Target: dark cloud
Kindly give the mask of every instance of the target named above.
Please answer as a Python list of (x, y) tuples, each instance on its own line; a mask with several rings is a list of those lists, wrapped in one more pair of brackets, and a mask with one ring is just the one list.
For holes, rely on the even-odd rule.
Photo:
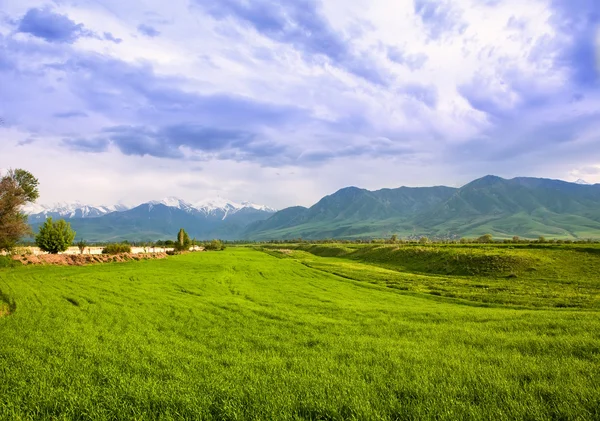
[(557, 42), (560, 49), (555, 66), (568, 68), (572, 76), (572, 81), (581, 87), (588, 88), (598, 84), (600, 80), (599, 69), (599, 56), (597, 41), (597, 32), (600, 27), (600, 0), (553, 0), (552, 4), (554, 13), (552, 21), (555, 27), (561, 34), (561, 40)]
[(17, 143), (17, 146), (24, 146), (35, 143), (36, 141), (36, 139), (34, 138), (28, 138), (23, 140), (22, 140)]
[(321, 12), (316, 0), (255, 0), (250, 2), (241, 0), (194, 0), (215, 18), (222, 20), (232, 18), (242, 22), (263, 35), (275, 41), (291, 45), (297, 50), (310, 57), (317, 55), (324, 56), (337, 66), (359, 77), (376, 84), (385, 85), (389, 82), (389, 75), (374, 65), (371, 58), (353, 51), (351, 42), (332, 28)]
[(49, 8), (40, 9), (35, 8), (28, 10), (19, 23), (18, 32), (27, 33), (50, 42), (57, 43), (72, 43), (82, 36), (90, 36), (94, 35), (90, 31), (86, 30), (82, 24), (77, 24), (66, 16), (52, 12)]
[(144, 126), (118, 126), (105, 128), (100, 136), (94, 139), (71, 139), (63, 141), (63, 145), (74, 150), (90, 152), (99, 152), (106, 151), (109, 144), (115, 145), (124, 155), (149, 156), (164, 158), (181, 159), (185, 157), (184, 149), (188, 149), (193, 152), (202, 152), (211, 154), (219, 159), (256, 160), (261, 161), (266, 158), (276, 156), (284, 152), (284, 148), (276, 145), (271, 142), (257, 139), (257, 134), (244, 131), (210, 127), (193, 124), (176, 124), (154, 129)]
[(414, 0), (414, 8), (415, 12), (420, 18), (424, 25), (430, 39), (439, 39), (446, 35), (456, 33), (463, 33), (467, 27), (467, 23), (462, 19), (462, 13), (458, 10), (454, 4), (447, 0)]
[(137, 26), (138, 32), (139, 32), (146, 36), (151, 37), (157, 37), (161, 33), (153, 27), (149, 25), (145, 24), (141, 24)]
[(57, 118), (66, 119), (75, 118), (86, 117), (89, 115), (84, 112), (80, 111), (66, 111), (68, 112), (63, 112), (55, 113), (53, 116)]
[(98, 153), (108, 151), (109, 143), (107, 139), (100, 138), (92, 139), (85, 139), (79, 138), (77, 139), (64, 139), (62, 142), (63, 145), (71, 150), (82, 152), (93, 153)]
[(114, 37), (110, 32), (104, 32), (104, 34), (103, 35), (105, 40), (111, 41), (117, 44), (120, 44), (122, 41), (122, 39)]

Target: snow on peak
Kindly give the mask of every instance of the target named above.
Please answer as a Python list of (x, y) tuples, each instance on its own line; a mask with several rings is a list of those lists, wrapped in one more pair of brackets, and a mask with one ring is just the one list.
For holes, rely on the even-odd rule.
[(113, 212), (126, 210), (129, 208), (121, 204), (105, 206), (106, 205), (93, 205), (85, 204), (76, 200), (75, 202), (60, 202), (52, 205), (48, 205), (33, 203), (29, 203), (23, 206), (23, 212), (28, 215), (37, 215), (41, 217), (54, 216), (74, 218), (78, 217), (81, 218), (102, 216), (102, 215)]
[(270, 212), (275, 212), (275, 210), (267, 206), (259, 205), (249, 202), (237, 202), (218, 197), (215, 198), (210, 198), (204, 199), (198, 202), (194, 203), (193, 207), (202, 212), (209, 213), (217, 211), (222, 211), (230, 213), (234, 213), (242, 209), (247, 208)]
[(248, 202), (242, 202), (242, 207), (245, 208), (250, 208), (258, 210), (267, 212), (271, 212), (273, 213), (277, 211), (277, 210), (268, 206), (264, 205), (259, 205), (254, 203)]
[(574, 182), (577, 184), (584, 185), (589, 185), (591, 184), (586, 181), (581, 178)]
[(152, 205), (157, 205), (161, 204), (170, 207), (179, 208), (177, 209), (187, 210), (192, 208), (192, 205), (185, 201), (181, 199), (174, 197), (168, 197), (161, 200), (147, 202)]

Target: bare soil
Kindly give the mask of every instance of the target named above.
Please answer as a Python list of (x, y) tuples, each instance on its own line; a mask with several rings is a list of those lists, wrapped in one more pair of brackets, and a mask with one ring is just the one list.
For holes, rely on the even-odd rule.
[(24, 265), (57, 265), (80, 266), (91, 264), (100, 263), (125, 262), (135, 260), (163, 259), (167, 257), (166, 253), (161, 252), (159, 253), (126, 253), (115, 255), (100, 255), (94, 254), (90, 255), (82, 254), (77, 255), (71, 254), (55, 254), (57, 255), (48, 254), (34, 255), (36, 254), (16, 255), (12, 259), (19, 261)]

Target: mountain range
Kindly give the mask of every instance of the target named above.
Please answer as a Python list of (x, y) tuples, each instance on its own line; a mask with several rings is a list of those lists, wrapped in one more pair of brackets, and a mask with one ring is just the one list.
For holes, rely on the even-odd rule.
[(192, 204), (176, 198), (147, 202), (131, 209), (121, 205), (96, 207), (80, 204), (62, 205), (51, 207), (31, 206), (25, 210), (34, 229), (48, 216), (61, 217), (68, 220), (77, 232), (77, 237), (90, 241), (153, 240), (174, 237), (181, 226), (192, 236), (201, 239), (219, 238), (229, 240), (238, 239), (259, 240), (303, 238), (308, 239), (337, 238), (381, 238), (396, 234), (402, 237), (416, 237), (425, 236), (451, 238), (466, 236), (477, 236), (489, 233), (498, 238), (517, 236), (532, 238), (543, 236), (551, 238), (600, 238), (600, 184), (591, 185), (581, 181), (574, 183), (557, 180), (523, 177), (507, 179), (489, 175), (473, 181), (459, 188), (441, 186), (429, 187), (404, 187), (371, 191), (355, 187), (347, 187), (323, 198), (310, 208), (296, 206), (277, 211), (266, 206), (215, 199)]
[(218, 198), (204, 200), (193, 204), (177, 198), (170, 197), (162, 200), (147, 202), (134, 207), (128, 207), (123, 205), (99, 206), (87, 205), (79, 202), (69, 203), (61, 203), (50, 206), (31, 204), (25, 207), (24, 211), (28, 216), (28, 220), (35, 232), (48, 216), (57, 219), (62, 218), (68, 221), (77, 234), (77, 238), (89, 241), (118, 241), (122, 240), (143, 241), (174, 238), (178, 230), (183, 227), (193, 237), (200, 239), (218, 238), (235, 240), (250, 223), (265, 219), (272, 215), (276, 210), (267, 206), (246, 202), (239, 203)]
[(593, 185), (546, 179), (521, 177), (508, 180), (490, 175), (473, 181), (460, 188), (438, 186), (413, 188), (404, 187), (371, 191), (354, 187), (345, 188), (325, 197), (310, 208), (294, 207), (281, 210), (264, 221), (258, 221), (248, 226), (243, 234), (245, 238), (258, 240), (303, 238), (307, 239), (328, 238), (368, 238), (387, 237), (394, 234), (404, 237), (418, 236), (447, 237), (478, 236), (489, 233), (499, 238), (511, 237), (515, 235), (530, 238), (541, 236), (556, 238), (579, 238), (600, 237), (600, 184)]

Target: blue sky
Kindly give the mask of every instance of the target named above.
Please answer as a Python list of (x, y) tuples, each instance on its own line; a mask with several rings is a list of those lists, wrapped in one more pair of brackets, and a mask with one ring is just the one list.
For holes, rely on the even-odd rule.
[(24, 167), (41, 179), (41, 203), (80, 200), (94, 204), (121, 202), (132, 204), (171, 195), (194, 201), (213, 196), (252, 201), (280, 207), (311, 204), (323, 196), (348, 185), (370, 188), (434, 185), (458, 186), (489, 173), (506, 177), (533, 176), (600, 182), (600, 3), (596, 0), (394, 0), (188, 0), (124, 2), (120, 0), (72, 1), (0, 0), (0, 115), (5, 123), (0, 128), (0, 168)]

